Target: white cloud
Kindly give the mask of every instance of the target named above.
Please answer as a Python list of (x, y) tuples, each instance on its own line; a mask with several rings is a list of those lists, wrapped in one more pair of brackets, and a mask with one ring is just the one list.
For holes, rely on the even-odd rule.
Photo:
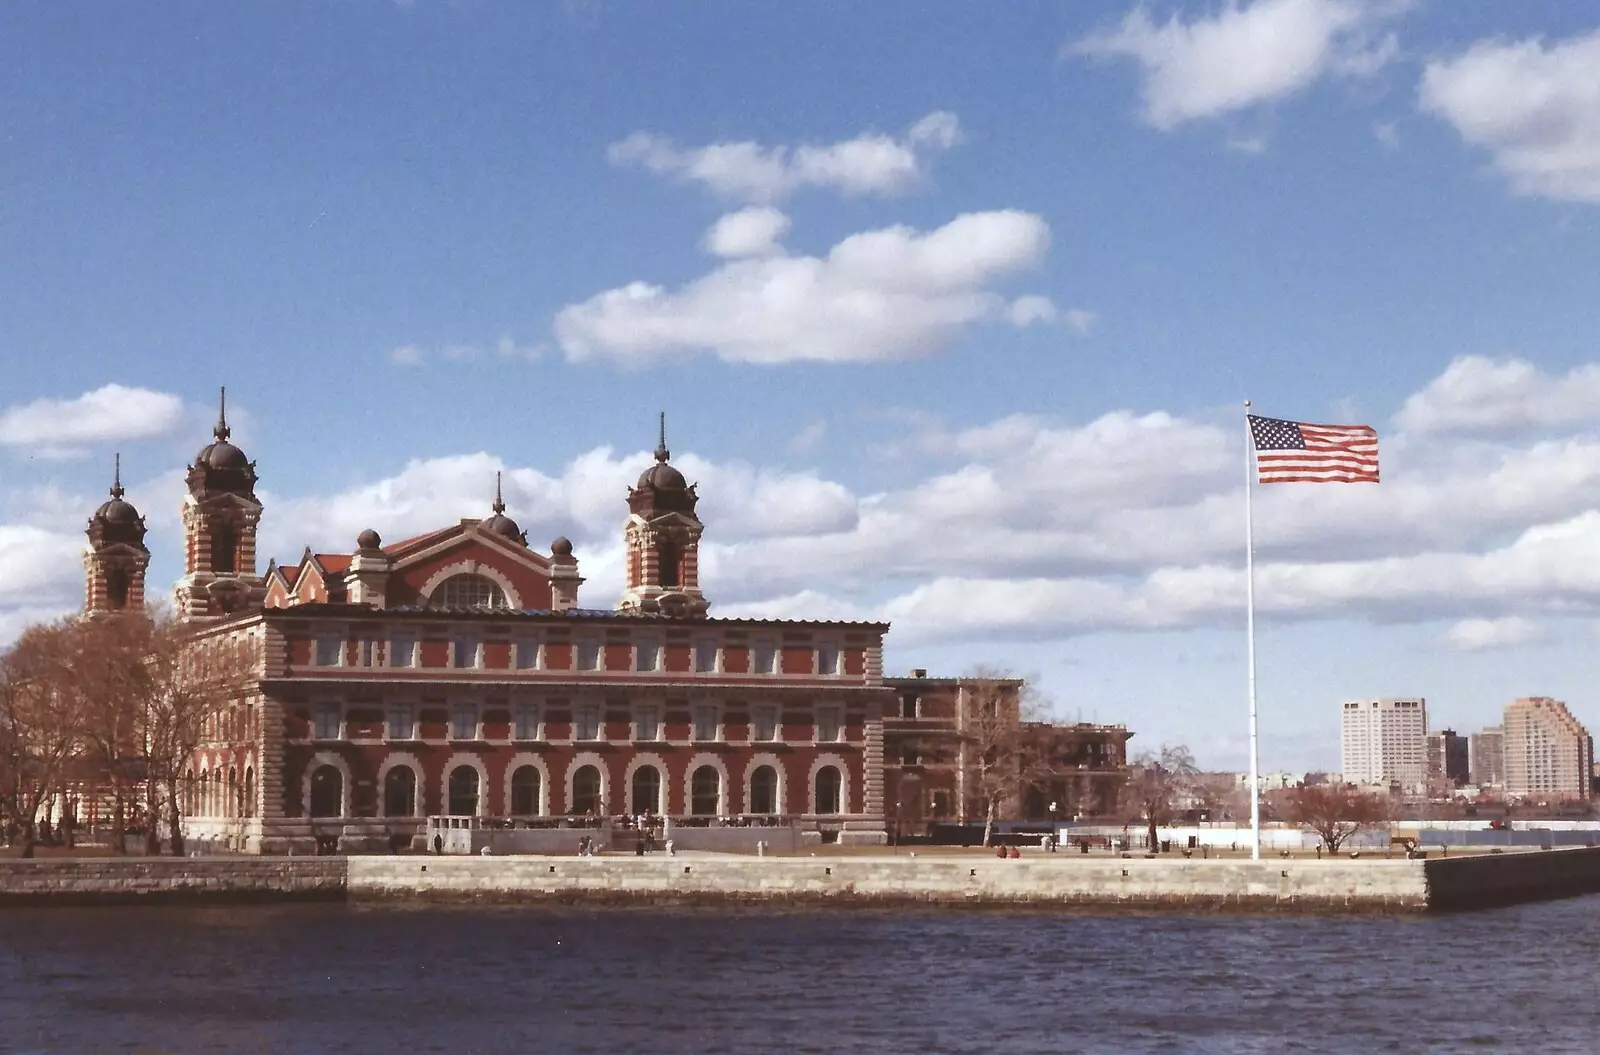
[(1005, 316), (1007, 303), (991, 286), (1012, 274), (1039, 264), (1048, 250), (1051, 232), (1043, 219), (1030, 213), (1006, 210), (965, 214), (926, 234), (901, 225), (853, 235), (836, 244), (824, 258), (779, 253), (764, 258), (733, 260), (676, 291), (637, 281), (560, 310), (554, 324), (557, 341), (571, 361), (602, 358), (636, 362), (709, 350), (725, 360), (768, 363), (802, 360), (854, 362), (902, 359), (930, 353), (950, 342), (968, 325)]
[(1098, 317), (1095, 312), (1079, 308), (1071, 308), (1065, 314), (1067, 326), (1080, 336), (1087, 336), (1092, 332), (1098, 321)]
[(396, 347), (390, 351), (389, 356), (390, 361), (396, 365), (409, 366), (420, 364), (424, 359), (425, 354), (419, 346), (413, 344)]
[(1420, 109), (1448, 121), (1467, 142), (1488, 149), (1517, 193), (1568, 201), (1600, 203), (1600, 50), (1600, 31), (1550, 44), (1536, 38), (1518, 42), (1480, 41), (1458, 56), (1428, 63), (1419, 90)]
[(705, 248), (714, 255), (730, 258), (770, 255), (783, 252), (777, 241), (789, 230), (790, 220), (784, 213), (772, 207), (752, 206), (720, 217), (707, 232), (703, 241)]
[(483, 361), (488, 359), (530, 361), (538, 360), (548, 349), (541, 344), (522, 345), (507, 334), (490, 345), (461, 342), (450, 343), (431, 350), (416, 344), (409, 344), (394, 348), (388, 355), (390, 362), (403, 367), (418, 366), (432, 359), (458, 363)]
[(1400, 149), (1401, 141), (1397, 122), (1392, 121), (1388, 122), (1381, 122), (1373, 124), (1373, 133), (1375, 138), (1382, 146), (1391, 151)]
[(1025, 295), (1014, 300), (1009, 307), (1008, 314), (1013, 326), (1024, 327), (1038, 323), (1048, 324), (1056, 321), (1058, 314), (1056, 307), (1049, 298), (1038, 295)]
[(1373, 42), (1368, 30), (1385, 12), (1376, 6), (1347, 0), (1260, 0), (1242, 5), (1230, 2), (1215, 15), (1185, 22), (1177, 14), (1158, 26), (1142, 6), (1131, 11), (1115, 29), (1092, 35), (1070, 46), (1070, 51), (1082, 55), (1132, 58), (1143, 72), (1144, 118), (1153, 126), (1167, 131), (1185, 122), (1230, 113), (1293, 96), (1329, 73), (1353, 76), (1370, 75), (1396, 53), (1397, 43), (1391, 36)]
[(170, 435), (183, 419), (183, 403), (177, 396), (147, 389), (111, 383), (71, 400), (45, 399), (0, 411), (0, 445), (30, 449), (31, 453), (53, 458), (81, 455), (89, 445), (144, 440)]
[(1557, 428), (1574, 424), (1600, 422), (1600, 363), (1578, 366), (1562, 376), (1553, 376), (1523, 359), (1496, 360), (1480, 356), (1468, 356), (1455, 359), (1446, 370), (1419, 392), (1408, 397), (1395, 422), (1409, 432), (1493, 432), (1520, 429)]
[(1538, 625), (1522, 617), (1512, 616), (1494, 619), (1474, 618), (1459, 621), (1450, 627), (1445, 638), (1448, 646), (1459, 651), (1471, 652), (1517, 646), (1534, 642), (1543, 637), (1543, 631)]
[(650, 171), (700, 183), (723, 197), (759, 203), (781, 201), (802, 188), (825, 188), (853, 196), (899, 196), (925, 183), (928, 156), (951, 148), (961, 140), (960, 123), (954, 114), (937, 110), (914, 123), (901, 140), (875, 132), (826, 145), (766, 146), (750, 141), (715, 143), (699, 147), (680, 147), (667, 137), (640, 131), (608, 147), (608, 157), (614, 165), (638, 165)]

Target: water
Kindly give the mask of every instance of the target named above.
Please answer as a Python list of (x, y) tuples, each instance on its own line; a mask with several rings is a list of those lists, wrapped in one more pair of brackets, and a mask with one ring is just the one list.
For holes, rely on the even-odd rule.
[(1490, 1050), (1588, 1053), (1600, 1048), (1600, 896), (1475, 914), (1403, 918), (1139, 915), (1105, 916), (1048, 912), (823, 910), (777, 911), (350, 906), (0, 910), (0, 1051), (33, 1052), (822, 1052), (1394, 1052)]

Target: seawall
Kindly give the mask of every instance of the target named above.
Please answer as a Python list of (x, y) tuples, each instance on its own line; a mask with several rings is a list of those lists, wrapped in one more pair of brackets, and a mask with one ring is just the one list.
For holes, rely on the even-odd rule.
[(754, 857), (710, 855), (565, 857), (373, 856), (298, 858), (0, 860), (0, 905), (315, 900), (418, 900), (583, 903), (715, 903), (1018, 906), (1143, 910), (1415, 913), (1472, 909), (1600, 892), (1600, 847), (1438, 859), (1211, 860), (1042, 856), (1012, 860), (969, 856)]

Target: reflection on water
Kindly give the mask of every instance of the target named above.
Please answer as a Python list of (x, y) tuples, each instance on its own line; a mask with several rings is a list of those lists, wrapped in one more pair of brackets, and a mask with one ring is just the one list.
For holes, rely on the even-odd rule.
[(1517, 1051), (1600, 1051), (1600, 897), (1477, 914), (1395, 919), (848, 910), (755, 911), (317, 906), (0, 911), (0, 1050), (35, 1052), (969, 1052)]

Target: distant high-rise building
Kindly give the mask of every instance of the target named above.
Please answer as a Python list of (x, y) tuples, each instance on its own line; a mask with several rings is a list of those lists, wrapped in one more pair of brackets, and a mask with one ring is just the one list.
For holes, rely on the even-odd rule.
[(1346, 780), (1355, 783), (1398, 785), (1407, 790), (1425, 788), (1427, 776), (1425, 741), (1427, 731), (1426, 702), (1421, 698), (1371, 698), (1346, 701), (1342, 704), (1341, 740), (1342, 768)]
[(1546, 697), (1518, 698), (1507, 707), (1504, 715), (1505, 785), (1508, 796), (1559, 799), (1585, 799), (1589, 798), (1593, 767), (1593, 743), (1590, 734), (1573, 716), (1563, 702)]
[(1430, 779), (1445, 779), (1457, 785), (1467, 782), (1470, 770), (1470, 751), (1468, 738), (1458, 734), (1453, 730), (1446, 729), (1435, 733), (1429, 733), (1426, 738), (1427, 752), (1427, 771)]
[(1504, 730), (1502, 726), (1490, 726), (1469, 736), (1469, 781), (1481, 788), (1503, 786), (1505, 767)]

